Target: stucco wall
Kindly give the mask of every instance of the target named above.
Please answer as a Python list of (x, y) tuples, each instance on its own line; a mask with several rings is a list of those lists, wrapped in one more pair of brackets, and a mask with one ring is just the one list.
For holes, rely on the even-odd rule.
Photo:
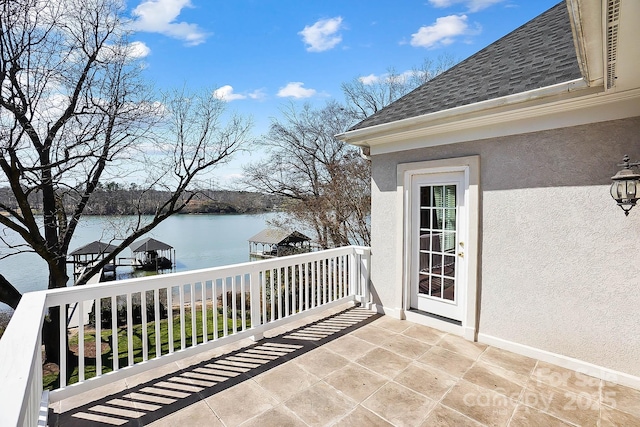
[(398, 260), (402, 253), (396, 236), (403, 207), (397, 204), (397, 164), (463, 156), (480, 155), (480, 164), (479, 333), (567, 356), (640, 377), (640, 205), (626, 217), (609, 195), (610, 177), (620, 168), (616, 166), (624, 154), (629, 154), (634, 161), (640, 159), (640, 117), (635, 118), (508, 137), (372, 156), (372, 280), (375, 302), (387, 308), (396, 309), (402, 307), (402, 265)]

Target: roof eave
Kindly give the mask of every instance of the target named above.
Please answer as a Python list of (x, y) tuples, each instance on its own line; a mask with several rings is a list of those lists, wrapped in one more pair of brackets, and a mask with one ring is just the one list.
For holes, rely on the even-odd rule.
[(574, 97), (577, 92), (583, 93), (589, 87), (584, 79), (577, 79), (571, 81), (502, 97), (435, 112), (423, 115), (346, 132), (336, 135), (337, 138), (350, 144), (365, 147), (370, 147), (384, 143), (392, 137), (411, 130), (421, 129), (431, 126), (457, 121), (462, 117), (473, 115), (481, 115), (502, 107), (509, 107), (553, 97)]

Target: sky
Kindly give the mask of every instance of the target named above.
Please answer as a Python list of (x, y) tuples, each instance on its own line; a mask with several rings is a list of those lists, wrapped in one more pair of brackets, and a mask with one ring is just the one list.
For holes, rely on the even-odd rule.
[[(228, 110), (253, 118), (255, 137), (266, 133), (272, 119), (279, 117), (280, 111), (290, 105), (302, 106), (305, 102), (320, 107), (330, 100), (344, 101), (340, 85), (358, 78), (370, 81), (381, 78), (391, 66), (400, 73), (422, 64), (426, 57), (437, 62), (439, 56), (448, 55), (460, 62), (555, 5), (558, 0), (240, 0), (127, 0), (127, 7), (133, 33), (131, 38), (144, 62), (144, 74), (158, 89), (187, 88), (194, 90), (211, 90), (226, 102)], [(242, 164), (259, 160), (261, 153), (257, 148), (252, 154), (243, 154), (215, 171), (217, 185), (226, 186), (242, 173)]]

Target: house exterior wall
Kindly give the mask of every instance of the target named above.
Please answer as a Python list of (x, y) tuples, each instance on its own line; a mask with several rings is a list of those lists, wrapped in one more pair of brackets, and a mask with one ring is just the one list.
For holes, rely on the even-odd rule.
[(372, 156), (372, 282), (374, 303), (391, 312), (401, 309), (403, 304), (402, 277), (403, 242), (398, 237), (398, 230), (402, 230), (403, 205), (398, 203), (397, 164), (476, 155), (480, 155), (480, 193), (478, 274), (479, 334), (580, 360), (634, 376), (640, 376), (640, 233), (640, 205), (626, 217), (609, 195), (610, 178), (620, 167), (616, 166), (626, 153), (634, 160), (640, 160), (640, 117), (512, 136)]

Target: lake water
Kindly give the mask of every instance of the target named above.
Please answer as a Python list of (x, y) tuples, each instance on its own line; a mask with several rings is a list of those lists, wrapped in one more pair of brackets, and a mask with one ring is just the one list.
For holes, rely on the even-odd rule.
[[(144, 237), (152, 237), (175, 247), (176, 271), (184, 271), (240, 263), (249, 261), (249, 248), (248, 239), (267, 227), (266, 221), (276, 214), (262, 214), (260, 215), (174, 215), (164, 221)], [(21, 293), (46, 289), (48, 277), (46, 263), (35, 254), (25, 253), (0, 260), (0, 271)], [(134, 217), (84, 217), (79, 226), (70, 245), (70, 252), (88, 243), (98, 240), (108, 242), (114, 230), (122, 229)], [(118, 267), (118, 278), (130, 277), (131, 268)], [(126, 249), (117, 256), (122, 257), (132, 257), (131, 251)], [(0, 304), (0, 310), (9, 309), (7, 305)], [(70, 264), (69, 275), (73, 278)], [(0, 253), (5, 253), (2, 247)]]

